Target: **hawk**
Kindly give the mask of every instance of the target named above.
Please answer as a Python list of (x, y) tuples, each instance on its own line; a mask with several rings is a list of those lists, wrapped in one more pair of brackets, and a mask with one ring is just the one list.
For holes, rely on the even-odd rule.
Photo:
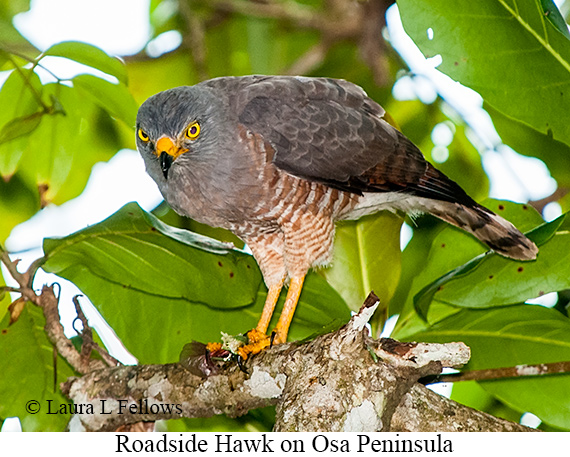
[(538, 248), (509, 222), (477, 203), (464, 192), (461, 187), (427, 162), (418, 148), (399, 131), (386, 121), (384, 109), (355, 84), (337, 79), (281, 76), (218, 77), (192, 86), (178, 87), (156, 94), (144, 102), (138, 111), (136, 129), (137, 147), (145, 162), (147, 172), (156, 182), (164, 198), (177, 213), (209, 225), (229, 229), (248, 245), (258, 263), (269, 292), (257, 327), (247, 334), (251, 343), (239, 350), (243, 358), (269, 345), (268, 327), (283, 285), (289, 283), (285, 304), (272, 336), (277, 344), (285, 342), (306, 274), (310, 268), (327, 264), (331, 259), (336, 221), (357, 218), (382, 210), (429, 213), (472, 234), (500, 255), (518, 260), (535, 260)]

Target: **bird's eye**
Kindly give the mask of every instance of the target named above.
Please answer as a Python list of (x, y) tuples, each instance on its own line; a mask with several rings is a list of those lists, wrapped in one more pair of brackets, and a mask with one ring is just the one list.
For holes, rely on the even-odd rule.
[(139, 127), (138, 133), (138, 137), (144, 142), (148, 142), (150, 139), (148, 135), (140, 128)]
[(199, 136), (200, 132), (200, 126), (198, 122), (192, 122), (194, 123), (190, 124), (186, 131), (186, 137), (190, 139), (190, 140), (194, 140)]

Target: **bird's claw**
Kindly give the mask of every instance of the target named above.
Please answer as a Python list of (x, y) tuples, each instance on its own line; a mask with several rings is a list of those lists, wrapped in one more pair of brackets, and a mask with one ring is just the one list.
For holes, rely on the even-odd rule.
[(236, 361), (239, 368), (243, 373), (248, 374), (249, 374), (247, 369), (245, 365), (245, 361), (242, 356), (238, 355), (236, 355)]

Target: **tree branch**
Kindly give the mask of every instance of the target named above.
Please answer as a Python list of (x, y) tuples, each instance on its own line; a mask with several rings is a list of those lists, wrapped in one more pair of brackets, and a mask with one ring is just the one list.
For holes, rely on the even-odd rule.
[[(472, 430), (527, 430), (522, 426), (507, 422), (457, 404), (430, 391), (416, 382), (419, 378), (440, 373), (443, 367), (457, 367), (469, 361), (469, 349), (462, 343), (436, 344), (402, 343), (389, 339), (372, 340), (365, 326), (378, 305), (378, 300), (368, 300), (366, 305), (339, 331), (319, 337), (305, 344), (290, 343), (278, 345), (247, 360), (247, 374), (234, 363), (221, 362), (212, 369), (212, 362), (205, 352), (176, 364), (116, 367), (99, 370), (68, 381), (63, 387), (63, 392), (84, 410), (73, 417), (69, 425), (70, 430), (110, 431), (136, 422), (185, 417), (206, 417), (221, 413), (235, 418), (254, 408), (277, 405), (276, 431), (327, 431), (450, 430), (450, 410), (466, 418), (465, 424), (454, 426)], [(430, 421), (406, 421), (407, 416), (414, 418), (425, 414), (426, 409), (432, 417)]]
[(561, 362), (544, 363), (531, 365), (524, 364), (511, 367), (505, 367), (489, 369), (468, 371), (434, 376), (434, 377), (423, 380), (424, 384), (447, 382), (456, 382), (473, 380), (480, 381), (532, 376), (538, 376), (568, 373), (570, 372), (570, 361), (563, 361)]

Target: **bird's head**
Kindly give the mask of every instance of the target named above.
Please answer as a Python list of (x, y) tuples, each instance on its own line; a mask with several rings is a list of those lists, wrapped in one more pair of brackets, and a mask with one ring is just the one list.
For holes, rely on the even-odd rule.
[(172, 166), (183, 155), (189, 155), (198, 160), (208, 151), (216, 150), (211, 147), (216, 138), (220, 122), (213, 114), (218, 102), (208, 89), (194, 86), (182, 86), (159, 93), (151, 97), (143, 103), (138, 112), (136, 126), (136, 143), (139, 151), (145, 161), (148, 172), (159, 184), (167, 179)]

